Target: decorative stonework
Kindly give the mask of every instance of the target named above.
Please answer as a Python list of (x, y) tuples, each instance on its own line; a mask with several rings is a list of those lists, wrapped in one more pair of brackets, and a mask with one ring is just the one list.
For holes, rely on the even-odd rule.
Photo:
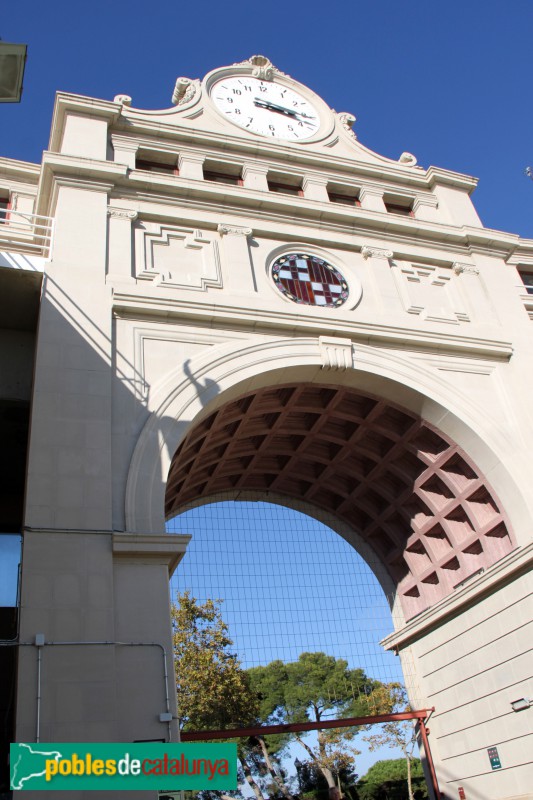
[(222, 288), (222, 276), (218, 246), (216, 241), (203, 235), (202, 231), (177, 227), (160, 225), (151, 230), (137, 230), (137, 253), (145, 260), (139, 264), (137, 278), (141, 280), (156, 281), (158, 285), (162, 285), (184, 289), (193, 289), (205, 291), (209, 288)]
[(128, 95), (124, 94), (119, 94), (114, 97), (114, 102), (127, 107), (130, 107), (132, 103), (132, 97)]
[(252, 76), (260, 80), (272, 81), (275, 75), (289, 77), (274, 66), (268, 58), (262, 55), (253, 55), (250, 58), (238, 63), (234, 64), (234, 66), (250, 65), (253, 67)]
[(329, 370), (344, 371), (353, 367), (352, 342), (348, 339), (320, 336), (319, 343), (322, 360), (322, 369)]
[(355, 140), (358, 138), (353, 130), (353, 126), (356, 120), (356, 117), (350, 113), (346, 112), (341, 112), (337, 115), (343, 129)]
[(470, 315), (467, 310), (467, 305), (462, 293), (453, 279), (454, 271), (445, 267), (437, 267), (430, 265), (420, 265), (397, 262), (391, 265), (391, 269), (396, 282), (399, 294), (405, 309), (409, 314), (420, 315), (422, 319), (432, 322), (441, 322), (454, 324), (470, 321)]
[(473, 265), (467, 263), (455, 262), (452, 267), (453, 271), (456, 275), (464, 274), (479, 275), (479, 269)]
[(122, 209), (113, 207), (108, 207), (107, 211), (107, 215), (111, 218), (118, 219), (133, 221), (138, 218), (138, 212), (126, 209)]
[(374, 258), (389, 259), (393, 258), (393, 251), (377, 248), (367, 246), (363, 246), (361, 250), (361, 254), (365, 260), (369, 258)]
[(236, 226), (232, 226), (224, 224), (218, 224), (217, 230), (222, 236), (227, 235), (250, 237), (254, 234), (252, 228), (240, 227)]
[(409, 166), (416, 166), (417, 162), (417, 158), (412, 154), (408, 152), (403, 152), (398, 160), (402, 164)]
[(184, 105), (193, 99), (199, 88), (199, 81), (189, 79), (185, 77), (179, 77), (176, 82), (172, 97), (172, 104), (178, 106)]
[[(168, 478), (166, 494), (166, 513), (169, 518), (187, 504), (208, 496), (246, 490), (276, 492), (312, 504), (351, 526), (375, 551), (397, 586), (407, 619), (454, 592), (455, 587), (476, 572), (489, 567), (509, 553), (514, 545), (507, 522), (489, 485), (453, 441), (408, 410), (349, 388), (304, 383), (268, 386), (228, 402), (191, 428), (174, 455)], [(352, 366), (351, 340), (320, 337), (325, 369), (345, 369)]]

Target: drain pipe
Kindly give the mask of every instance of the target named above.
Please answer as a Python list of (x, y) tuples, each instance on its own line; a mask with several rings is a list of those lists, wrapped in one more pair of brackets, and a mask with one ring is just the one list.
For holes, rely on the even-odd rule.
[(44, 634), (36, 634), (35, 639), (35, 645), (37, 648), (37, 687), (36, 710), (36, 743), (40, 743), (40, 725), (41, 703), (41, 676), (42, 654), (42, 649), (45, 643), (45, 639)]
[(161, 715), (167, 723), (168, 742), (172, 741), (171, 721), (173, 717), (170, 708), (170, 697), (168, 681), (167, 652), (162, 644), (155, 642), (131, 642), (109, 641), (45, 641), (44, 634), (36, 634), (34, 642), (24, 642), (8, 641), (0, 642), (0, 646), (37, 647), (37, 683), (36, 700), (37, 704), (36, 713), (36, 743), (40, 742), (41, 694), (42, 648), (52, 646), (104, 646), (127, 647), (156, 647), (161, 650), (163, 659), (163, 677), (165, 697), (165, 714)]

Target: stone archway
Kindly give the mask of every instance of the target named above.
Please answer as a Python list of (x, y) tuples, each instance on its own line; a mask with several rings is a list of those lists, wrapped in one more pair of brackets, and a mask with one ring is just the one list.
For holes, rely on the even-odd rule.
[(165, 515), (173, 516), (185, 505), (209, 495), (240, 491), (289, 496), (331, 513), (356, 530), (383, 563), (398, 591), (406, 620), (449, 595), (458, 584), (506, 555), (514, 545), (509, 523), (491, 487), (457, 444), (417, 415), (384, 400), (349, 388), (323, 384), (292, 383), (258, 389), (228, 402), (193, 426), (177, 449), (168, 476)]

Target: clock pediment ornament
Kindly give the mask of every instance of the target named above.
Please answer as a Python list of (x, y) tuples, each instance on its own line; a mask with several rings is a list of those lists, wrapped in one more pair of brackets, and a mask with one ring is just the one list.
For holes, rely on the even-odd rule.
[(234, 66), (250, 65), (253, 67), (252, 72), (252, 76), (262, 80), (271, 81), (275, 75), (289, 77), (286, 73), (284, 73), (274, 66), (270, 60), (266, 56), (260, 55), (253, 55), (250, 58), (238, 63), (234, 64)]

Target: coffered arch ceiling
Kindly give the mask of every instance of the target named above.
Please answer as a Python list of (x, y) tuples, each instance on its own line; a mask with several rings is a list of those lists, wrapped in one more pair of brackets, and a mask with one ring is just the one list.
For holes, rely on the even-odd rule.
[(379, 398), (350, 389), (326, 385), (296, 384), (258, 389), (227, 403), (193, 427), (176, 451), (169, 472), (166, 494), (166, 516), (174, 516), (182, 507), (218, 493), (249, 491), (288, 496), (322, 509), (348, 524), (371, 546), (397, 586), (407, 619), (451, 593), (457, 584), (506, 555), (514, 547), (509, 524), (493, 491), (463, 451), (451, 440), (416, 415)]

